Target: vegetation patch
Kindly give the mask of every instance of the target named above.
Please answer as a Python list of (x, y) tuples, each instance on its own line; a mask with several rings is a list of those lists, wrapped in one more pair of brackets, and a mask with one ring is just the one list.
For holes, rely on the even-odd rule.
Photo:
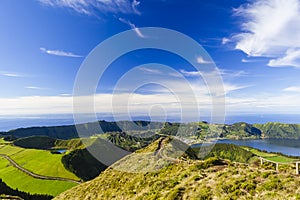
[(0, 199), (11, 199), (10, 195), (11, 197), (12, 195), (15, 199), (18, 197), (19, 197), (26, 200), (49, 200), (53, 198), (54, 197), (50, 195), (36, 194), (31, 194), (27, 192), (23, 192), (18, 190), (19, 189), (13, 189), (8, 186), (0, 179)]
[(22, 191), (27, 193), (36, 194), (45, 194), (53, 196), (55, 196), (68, 189), (77, 185), (77, 184), (69, 182), (63, 181), (43, 180), (34, 178), (20, 171), (14, 167), (10, 165), (8, 161), (6, 159), (0, 158), (0, 177), (7, 185), (9, 187), (15, 190)]
[(5, 145), (0, 148), (0, 154), (4, 154), (8, 156), (12, 159), (19, 165), (24, 168), (36, 174), (47, 176), (67, 178), (76, 180), (80, 180), (77, 176), (67, 170), (64, 166), (61, 161), (63, 155), (59, 154), (53, 154), (49, 151), (43, 150), (30, 149), (26, 149), (9, 145)]
[(198, 157), (199, 158), (204, 158), (217, 157), (223, 159), (225, 159), (237, 162), (246, 163), (254, 156), (254, 154), (236, 145), (232, 144), (224, 144), (218, 143), (213, 146), (205, 146), (193, 148), (193, 149)]

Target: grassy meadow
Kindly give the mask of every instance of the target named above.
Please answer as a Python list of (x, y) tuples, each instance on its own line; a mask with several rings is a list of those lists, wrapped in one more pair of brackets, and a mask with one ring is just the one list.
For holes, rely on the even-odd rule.
[(66, 178), (77, 180), (80, 180), (77, 176), (67, 170), (63, 165), (61, 161), (63, 154), (53, 154), (49, 151), (43, 150), (30, 149), (26, 149), (9, 145), (0, 146), (0, 154), (4, 154), (9, 156), (17, 163), (24, 168), (37, 174), (46, 176), (50, 176)]
[(54, 196), (55, 196), (68, 189), (77, 185), (77, 184), (69, 182), (63, 181), (43, 180), (34, 178), (20, 171), (14, 167), (10, 165), (10, 164), (6, 159), (2, 158), (0, 158), (0, 178), (10, 187), (14, 189), (18, 189), (20, 191), (28, 192), (33, 194), (37, 193), (42, 194), (48, 194)]
[(246, 147), (241, 147), (244, 148), (246, 150), (247, 150), (258, 156), (262, 157), (268, 160), (281, 163), (288, 163), (293, 162), (298, 160), (300, 159), (296, 159), (274, 153), (270, 153), (262, 151), (257, 150), (257, 149)]

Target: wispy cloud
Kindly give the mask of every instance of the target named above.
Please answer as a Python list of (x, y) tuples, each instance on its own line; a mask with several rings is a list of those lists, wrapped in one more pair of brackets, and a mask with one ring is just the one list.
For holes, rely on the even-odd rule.
[(184, 76), (189, 77), (197, 77), (201, 76), (201, 73), (198, 71), (187, 71), (183, 69), (180, 70), (180, 71)]
[(292, 86), (290, 87), (284, 88), (283, 91), (286, 92), (293, 92), (300, 93), (300, 86)]
[(246, 63), (261, 62), (267, 60), (265, 59), (254, 59), (251, 57), (247, 58), (243, 58), (241, 61), (241, 62)]
[(268, 66), (275, 67), (279, 67), (290, 66), (300, 68), (300, 49), (294, 50), (296, 49), (288, 49), (286, 53), (283, 57), (278, 57), (280, 58), (273, 59), (269, 61)]
[(255, 0), (254, 2), (246, 4), (234, 10), (236, 16), (242, 17), (242, 32), (233, 36), (232, 40), (236, 41), (236, 49), (242, 50), (244, 52), (249, 56), (263, 56), (273, 58), (269, 63), (269, 66), (299, 66), (299, 60), (295, 61), (299, 56), (297, 52), (300, 47), (300, 4), (299, 0)]
[(198, 56), (197, 59), (197, 63), (202, 64), (209, 64), (213, 62), (205, 60), (202, 56)]
[(135, 13), (140, 15), (141, 13), (137, 8), (140, 4), (140, 2), (136, 0), (133, 0), (131, 5), (132, 9), (134, 12)]
[(136, 27), (136, 25), (130, 22), (130, 21), (123, 18), (119, 18), (119, 21), (128, 25), (128, 27), (129, 25), (131, 29), (133, 29), (140, 38), (145, 38), (145, 34), (144, 36), (138, 27)]
[(139, 71), (140, 69), (141, 71), (153, 74), (162, 74), (163, 72), (158, 69), (156, 69), (145, 67), (139, 67)]
[(0, 71), (0, 76), (13, 77), (24, 77), (25, 75), (17, 73), (4, 71)]
[(68, 93), (62, 93), (64, 94), (60, 94), (60, 96), (72, 96), (72, 94)]
[(71, 9), (79, 13), (89, 15), (97, 15), (100, 13), (98, 12), (104, 13), (108, 13), (119, 14), (117, 13), (125, 14), (129, 14), (133, 13), (136, 14), (140, 14), (140, 10), (139, 12), (138, 7), (140, 4), (140, 2), (136, 0), (130, 1), (132, 0), (39, 0), (39, 2), (45, 5), (53, 7), (63, 7)]
[(223, 78), (234, 77), (232, 78), (244, 77), (249, 75), (246, 71), (242, 70), (227, 70), (221, 69), (220, 72)]
[(45, 88), (34, 86), (27, 86), (24, 88), (28, 89), (37, 90), (43, 90), (47, 88)]
[(231, 40), (228, 38), (224, 37), (223, 39), (222, 37), (222, 44), (224, 45), (230, 42)]
[(40, 50), (41, 52), (51, 55), (66, 57), (71, 57), (78, 58), (83, 57), (83, 56), (75, 54), (76, 53), (61, 51), (63, 50), (50, 50), (43, 47), (41, 47)]
[[(220, 75), (224, 78), (231, 77), (240, 77), (248, 75), (247, 72), (246, 72), (242, 70), (226, 70), (220, 69), (217, 71), (213, 71), (211, 75)], [(208, 74), (198, 71), (189, 71), (182, 69), (181, 68), (180, 73), (187, 77), (197, 77), (202, 76)]]

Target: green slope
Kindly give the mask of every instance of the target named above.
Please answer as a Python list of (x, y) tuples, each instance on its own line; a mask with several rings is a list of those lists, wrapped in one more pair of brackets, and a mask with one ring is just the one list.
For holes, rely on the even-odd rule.
[[(300, 197), (300, 178), (292, 175), (290, 171), (287, 173), (277, 173), (273, 170), (268, 170), (257, 166), (255, 162), (252, 164), (232, 163), (229, 161), (225, 162), (213, 157), (207, 159), (203, 161), (199, 160), (189, 159), (189, 152), (185, 158), (176, 156), (176, 145), (169, 139), (160, 139), (142, 150), (127, 156), (102, 173), (95, 179), (91, 181), (75, 187), (57, 196), (54, 200), (75, 199), (91, 199), (95, 200), (116, 199), (159, 199), (166, 200), (183, 199), (187, 200), (212, 199), (280, 199), (296, 199)], [(228, 156), (240, 147), (232, 147), (230, 144), (217, 147), (216, 152), (221, 152), (226, 150)], [(163, 157), (167, 155), (170, 156), (172, 160), (167, 160)], [(139, 170), (140, 173), (130, 172), (131, 169)], [(157, 169), (150, 172), (149, 169)], [(159, 152), (157, 157), (155, 152)], [(146, 168), (147, 170), (141, 171)]]
[(285, 124), (281, 123), (269, 122), (270, 123), (260, 124), (254, 124), (255, 127), (261, 130), (263, 137), (268, 138), (276, 138), (295, 139), (300, 139), (300, 125), (298, 124)]
[(0, 158), (0, 178), (10, 187), (14, 189), (18, 189), (20, 191), (28, 192), (32, 194), (46, 194), (50, 195), (55, 196), (68, 189), (77, 185), (77, 184), (69, 182), (64, 181), (60, 181), (44, 180), (32, 178), (32, 177), (20, 171), (14, 167), (10, 165), (8, 161), (2, 158)]
[[(26, 149), (9, 145), (0, 145), (0, 154), (4, 154), (9, 156), (18, 164), (24, 168), (37, 174), (41, 175), (59, 177), (67, 178), (76, 180), (80, 180), (77, 176), (67, 170), (63, 165), (61, 161), (63, 154), (53, 154), (49, 151), (32, 149)], [(0, 176), (1, 179), (1, 173)]]

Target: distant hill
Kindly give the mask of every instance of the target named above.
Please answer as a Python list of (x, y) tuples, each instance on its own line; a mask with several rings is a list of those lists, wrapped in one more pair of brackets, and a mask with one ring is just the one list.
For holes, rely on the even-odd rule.
[(260, 138), (262, 133), (262, 131), (253, 125), (243, 122), (239, 122), (241, 123), (237, 123), (230, 125), (225, 125), (223, 128), (223, 132), (221, 136), (221, 137), (234, 139), (251, 138)]
[[(204, 122), (184, 124), (167, 122), (165, 123), (158, 122), (136, 121), (131, 122), (129, 121), (112, 122), (102, 121), (98, 122), (82, 124), (78, 125), (78, 128), (82, 130), (85, 134), (80, 137), (89, 137), (96, 134), (100, 134), (97, 128), (100, 125), (104, 133), (111, 132), (123, 132), (130, 133), (130, 135), (141, 134), (148, 132), (152, 134), (154, 133), (158, 133), (162, 135), (171, 135), (184, 134), (184, 136), (199, 139), (203, 139), (211, 137), (216, 137), (217, 132), (221, 138), (236, 139), (274, 138), (278, 139), (282, 138), (287, 139), (300, 139), (300, 124), (287, 124), (271, 122), (263, 124), (250, 124), (243, 122), (227, 125), (209, 124)], [(70, 125), (68, 126), (36, 127), (21, 128), (1, 133), (2, 137), (11, 136), (20, 138), (32, 136), (46, 136), (57, 139), (70, 139), (79, 137), (75, 125)]]
[(55, 143), (56, 139), (45, 136), (29, 136), (31, 137), (22, 138), (18, 139), (13, 142), (14, 145), (25, 148), (43, 149), (49, 149), (55, 146)]
[[(80, 124), (76, 127), (85, 134), (80, 137), (88, 137), (96, 134), (100, 134), (98, 130), (99, 125), (104, 133), (109, 132), (121, 132), (122, 130), (131, 131), (143, 131), (159, 129), (163, 126), (163, 123), (158, 122), (136, 121), (131, 122), (127, 121), (113, 122), (101, 121), (97, 121), (99, 122), (95, 122)], [(63, 126), (38, 127), (21, 128), (13, 130), (6, 132), (1, 132), (1, 135), (5, 136), (6, 135), (12, 135), (19, 138), (33, 136), (47, 136), (51, 138), (62, 139), (70, 139), (79, 137), (75, 125), (67, 125)]]
[(296, 139), (300, 139), (300, 124), (286, 124), (282, 123), (268, 122), (270, 123), (260, 124), (254, 124), (253, 126), (260, 130), (261, 132), (262, 137), (267, 138), (275, 138)]

